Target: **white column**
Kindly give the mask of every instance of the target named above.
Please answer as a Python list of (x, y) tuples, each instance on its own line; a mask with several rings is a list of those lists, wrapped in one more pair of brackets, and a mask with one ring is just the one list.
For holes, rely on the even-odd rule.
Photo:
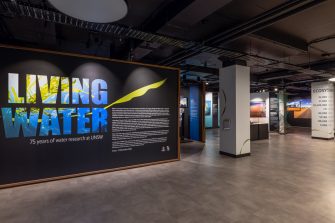
[(333, 83), (327, 82), (318, 82), (316, 83), (312, 83), (311, 87), (312, 103), (312, 137), (317, 138), (330, 139), (334, 138), (334, 87)]
[(220, 99), (220, 153), (223, 154), (235, 157), (240, 157), (250, 155), (250, 68), (245, 66), (237, 65), (232, 65), (220, 69), (219, 79), (220, 83), (219, 89)]

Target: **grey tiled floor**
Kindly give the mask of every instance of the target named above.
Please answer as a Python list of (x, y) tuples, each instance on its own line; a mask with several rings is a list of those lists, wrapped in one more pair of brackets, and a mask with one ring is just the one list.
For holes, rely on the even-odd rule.
[(218, 155), (218, 130), (208, 130), (207, 135), (208, 141), (206, 145), (199, 143), (190, 143), (182, 145), (182, 161), (116, 172), (2, 190), (0, 190), (0, 223), (16, 222), (29, 223), (46, 222), (50, 223), (103, 222), (121, 223), (126, 222), (137, 223), (146, 222), (186, 222), (209, 222), (247, 223), (258, 222), (310, 222), (314, 223), (329, 222), (335, 222), (335, 142), (311, 139), (308, 132), (299, 130), (285, 136), (272, 134), (270, 140), (264, 140), (252, 143), (252, 156), (238, 159)]

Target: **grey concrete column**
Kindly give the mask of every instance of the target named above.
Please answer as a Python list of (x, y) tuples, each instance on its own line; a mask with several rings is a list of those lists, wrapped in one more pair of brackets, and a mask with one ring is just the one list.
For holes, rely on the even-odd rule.
[(240, 157), (250, 155), (250, 68), (242, 65), (232, 65), (221, 69), (220, 70), (219, 79), (220, 83), (219, 87), (220, 101), (220, 153), (223, 154), (235, 157)]
[(287, 114), (286, 108), (287, 98), (284, 90), (280, 90), (278, 93), (278, 101), (279, 119), (279, 134), (286, 134), (287, 132), (287, 124), (286, 120)]

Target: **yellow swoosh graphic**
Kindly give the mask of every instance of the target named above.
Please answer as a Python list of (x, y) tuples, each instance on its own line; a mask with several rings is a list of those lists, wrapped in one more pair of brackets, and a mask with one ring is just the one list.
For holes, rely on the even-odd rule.
[[(165, 83), (167, 79), (165, 79), (158, 82), (145, 86), (134, 91), (117, 100), (110, 104), (104, 107), (105, 110), (117, 104), (125, 103), (126, 102), (130, 101), (135, 98), (138, 97), (142, 96), (148, 92), (149, 90), (156, 89), (160, 87)], [(91, 115), (93, 113), (91, 112), (89, 113), (87, 113), (87, 115)], [(75, 115), (71, 117), (75, 117), (79, 115)]]
[(142, 96), (147, 93), (147, 91), (161, 87), (166, 81), (168, 79), (164, 79), (164, 80), (154, 83), (138, 89), (132, 92), (121, 98), (109, 105), (105, 107), (105, 109), (109, 109), (108, 108), (113, 106), (114, 105), (124, 103), (130, 101), (135, 98), (138, 97)]

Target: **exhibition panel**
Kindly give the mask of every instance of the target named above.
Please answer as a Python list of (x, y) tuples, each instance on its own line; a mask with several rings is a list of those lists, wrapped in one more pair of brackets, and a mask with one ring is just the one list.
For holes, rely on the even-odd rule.
[(201, 92), (199, 87), (197, 86), (190, 86), (190, 138), (195, 140), (200, 141), (201, 137), (200, 131), (201, 131), (201, 105)]
[(304, 97), (294, 97), (289, 99), (287, 103), (287, 122), (292, 126), (307, 127), (311, 127), (311, 113), (312, 115), (311, 109), (312, 105), (310, 96), (306, 96)]
[(269, 113), (270, 118), (269, 119), (270, 131), (278, 131), (279, 129), (279, 107), (278, 103), (279, 103), (277, 94), (272, 92), (268, 95), (270, 96), (269, 103), (270, 115)]
[(267, 139), (269, 138), (269, 134), (270, 126), (269, 128), (270, 118), (270, 105), (269, 92), (261, 92), (259, 93), (251, 93), (250, 96), (250, 140), (256, 140)]
[(250, 122), (255, 123), (269, 123), (270, 110), (269, 97), (269, 92), (262, 92), (260, 93), (251, 93), (250, 96)]
[(206, 92), (205, 99), (205, 127), (208, 128), (218, 128), (219, 126), (219, 103), (218, 92)]
[(311, 84), (312, 104), (312, 137), (317, 138), (330, 139), (334, 138), (334, 84), (330, 82), (315, 82)]
[(204, 101), (204, 91), (202, 85), (196, 84), (191, 84), (193, 85), (181, 87), (180, 92), (180, 114), (181, 138), (186, 139), (198, 141), (204, 141), (204, 133), (205, 135), (204, 128), (205, 128), (204, 123), (204, 114), (205, 110)]
[(207, 92), (205, 96), (205, 127), (208, 128), (212, 128), (213, 126), (213, 108), (212, 110), (213, 104), (213, 93), (211, 92)]
[(175, 160), (179, 160), (178, 123), (179, 95), (179, 69), (116, 61), (104, 58), (91, 57), (23, 48), (16, 48), (1, 46), (0, 53), (3, 57), (0, 62), (0, 81), (2, 85), (0, 97), (1, 109), (0, 136), (0, 187), (38, 181), (110, 170), (112, 169)]

